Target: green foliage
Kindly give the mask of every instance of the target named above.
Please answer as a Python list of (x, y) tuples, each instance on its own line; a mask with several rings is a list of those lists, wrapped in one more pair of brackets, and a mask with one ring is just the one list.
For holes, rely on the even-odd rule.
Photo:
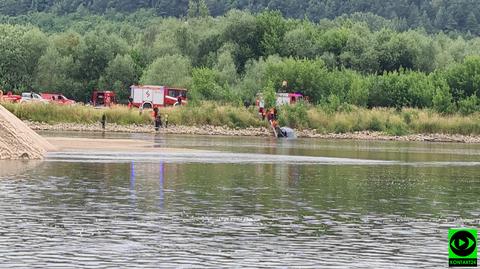
[[(338, 17), (342, 19), (354, 19), (362, 22), (377, 30), (386, 27), (401, 29), (422, 27), (429, 31), (436, 31), (440, 30), (469, 32), (473, 34), (478, 34), (478, 22), (480, 15), (480, 9), (476, 1), (468, 0), (444, 1), (393, 0), (375, 1), (343, 0), (287, 1), (270, 0), (260, 1), (220, 0), (186, 0), (172, 1), (168, 0), (140, 1), (101, 0), (89, 1), (70, 0), (54, 1), (22, 1), (4, 0), (0, 6), (0, 14), (23, 18), (22, 14), (36, 14), (34, 20), (46, 24), (51, 22), (49, 17), (43, 14), (57, 14), (84, 17), (90, 14), (101, 14), (121, 20), (129, 17), (143, 24), (146, 15), (151, 15), (183, 17), (187, 15), (192, 18), (197, 16), (206, 17), (210, 10), (213, 16), (220, 16), (232, 9), (243, 9), (258, 12), (266, 10), (277, 10), (287, 17), (301, 19), (307, 18), (316, 21)], [(141, 15), (126, 15), (137, 12)]]
[(453, 99), (457, 101), (468, 97), (474, 95), (480, 96), (480, 56), (472, 56), (466, 58), (464, 62), (460, 64), (456, 64), (447, 70), (445, 76), (448, 84), (452, 91)]
[(307, 106), (304, 103), (300, 102), (296, 104), (291, 106), (282, 106), (279, 110), (279, 121), (280, 125), (284, 126), (288, 126), (292, 128), (304, 129), (309, 127), (308, 114)]
[[(464, 3), (471, 9), (459, 12), (458, 5), (440, 1), (428, 9), (429, 3), (419, 6), (415, 2), (405, 5), (396, 6), (398, 2), (384, 1), (387, 9), (394, 9), (394, 13), (382, 14), (384, 9), (374, 12), (380, 15), (360, 13), (348, 14), (359, 4), (344, 0), (341, 5), (334, 5), (335, 0), (323, 0), (295, 5), (290, 0), (282, 4), (269, 1), (269, 12), (263, 9), (264, 2), (249, 5), (250, 12), (237, 10), (227, 11), (232, 7), (245, 8), (244, 4), (234, 1), (226, 5), (222, 1), (198, 0), (177, 2), (177, 6), (163, 1), (111, 2), (106, 0), (83, 6), (76, 12), (78, 6), (69, 0), (53, 6), (35, 1), (31, 6), (42, 6), (57, 13), (36, 12), (14, 17), (0, 16), (0, 20), (9, 24), (0, 24), (0, 87), (18, 92), (29, 90), (61, 92), (80, 101), (87, 101), (93, 88), (115, 89), (121, 99), (126, 99), (130, 85), (141, 83), (185, 87), (190, 89), (192, 101), (207, 100), (237, 103), (244, 100), (253, 103), (257, 94), (267, 89), (275, 91), (299, 92), (307, 96), (313, 105), (326, 104), (327, 110), (347, 111), (354, 107), (390, 107), (400, 110), (405, 107), (432, 108), (443, 113), (470, 113), (475, 111), (474, 96), (480, 97), (480, 38), (473, 35), (436, 34), (430, 35), (424, 30), (408, 30), (408, 26), (428, 26), (433, 32), (436, 25), (444, 29), (475, 29), (475, 21), (479, 14), (472, 5)], [(185, 16), (189, 3), (192, 9), (189, 19), (163, 18), (156, 15)], [(316, 20), (341, 13), (346, 14), (332, 20), (310, 21), (314, 16)], [(152, 3), (149, 10), (130, 12), (143, 6), (147, 2)], [(378, 5), (370, 3), (361, 10), (368, 10)], [(308, 6), (313, 6), (306, 14), (299, 11)], [(298, 19), (284, 18), (282, 14), (302, 18)], [(281, 81), (288, 81), (288, 87), (282, 88)], [(67, 3), (77, 7), (72, 10)], [(0, 12), (6, 7), (0, 4)], [(208, 10), (216, 17), (208, 16)], [(380, 16), (392, 18), (388, 21)], [(15, 11), (7, 14), (24, 13)]]
[(34, 88), (42, 92), (47, 91), (62, 93), (69, 97), (73, 95), (72, 88), (75, 92), (79, 87), (78, 85), (74, 86), (75, 82), (71, 77), (71, 71), (73, 68), (73, 60), (71, 56), (62, 56), (54, 47), (49, 47), (46, 51), (44, 55), (40, 57), (37, 68), (34, 84)]
[(255, 112), (248, 110), (243, 107), (231, 106), (223, 106), (210, 102), (198, 102), (198, 105), (192, 106), (184, 106), (177, 108), (166, 108), (161, 110), (160, 113), (169, 115), (169, 122), (173, 124), (179, 125), (200, 126), (205, 127), (205, 125), (223, 126), (227, 126), (231, 128), (243, 128), (264, 126), (266, 122), (262, 122), (258, 117)]
[(36, 28), (27, 27), (4, 24), (0, 26), (0, 53), (0, 86), (7, 90), (18, 89), (27, 89), (31, 87), (34, 72), (40, 58), (43, 54), (48, 45), (46, 36)]
[(315, 100), (319, 100), (326, 95), (326, 90), (321, 84), (326, 76), (327, 72), (323, 61), (319, 59), (315, 60), (296, 60), (292, 58), (283, 59), (279, 59), (272, 57), (267, 59), (266, 76), (267, 81), (274, 82), (277, 89), (280, 89), (282, 81), (288, 81), (288, 86), (287, 91), (299, 91)]
[(115, 90), (119, 98), (124, 99), (128, 98), (129, 94), (128, 88), (138, 80), (134, 61), (130, 55), (117, 55), (108, 65), (103, 76), (100, 79), (100, 88), (105, 89), (111, 89)]
[(471, 96), (458, 102), (458, 108), (459, 112), (463, 115), (467, 115), (472, 114), (476, 112), (480, 111), (480, 104), (479, 99), (477, 96), (473, 95), (474, 96)]
[(451, 94), (448, 88), (443, 87), (441, 88), (437, 88), (434, 96), (432, 101), (433, 105), (433, 107), (437, 112), (442, 113), (451, 113), (453, 110), (453, 105), (452, 101), (453, 99)]
[(154, 61), (146, 70), (141, 79), (142, 84), (159, 85), (166, 85), (180, 87), (187, 87), (191, 84), (191, 79), (190, 74), (192, 67), (189, 59), (183, 56), (179, 55), (169, 55), (158, 58)]
[(189, 0), (188, 5), (188, 16), (189, 18), (193, 18), (197, 17), (198, 13), (198, 1), (193, 0)]
[(233, 58), (233, 54), (234, 46), (227, 44), (219, 50), (217, 58), (216, 63), (214, 67), (217, 72), (218, 72), (218, 76), (219, 84), (226, 87), (237, 84), (238, 75), (236, 69), (235, 63)]
[(322, 106), (324, 110), (328, 112), (333, 113), (338, 111), (341, 105), (341, 101), (339, 97), (337, 95), (333, 94), (329, 95), (329, 96), (326, 101)]
[(435, 91), (435, 87), (430, 76), (421, 73), (408, 71), (406, 72), (402, 71), (396, 72), (386, 73), (382, 76), (373, 77), (372, 82), (369, 99), (369, 106), (374, 107), (380, 106), (383, 107), (395, 107), (398, 109), (404, 107), (419, 107), (417, 108), (430, 107), (432, 104), (432, 99)]
[(205, 0), (199, 0), (199, 16), (203, 18), (208, 17), (210, 14), (210, 12), (206, 3)]
[(276, 93), (273, 82), (269, 81), (263, 90), (263, 94), (262, 94), (265, 104), (265, 109), (269, 109), (275, 107), (276, 105)]
[(217, 83), (217, 71), (207, 68), (197, 68), (193, 70), (193, 78), (190, 92), (189, 96), (193, 103), (197, 103), (202, 100), (223, 100), (227, 97), (228, 93)]
[(264, 12), (258, 15), (256, 19), (257, 19), (258, 30), (261, 36), (261, 43), (262, 55), (266, 56), (276, 54), (278, 54), (280, 51), (283, 38), (287, 29), (286, 22), (283, 18), (280, 12), (276, 11), (277, 12)]

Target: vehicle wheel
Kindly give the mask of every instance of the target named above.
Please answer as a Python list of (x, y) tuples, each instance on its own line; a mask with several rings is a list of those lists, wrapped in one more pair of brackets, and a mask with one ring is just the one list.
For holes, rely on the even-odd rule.
[(142, 107), (144, 108), (142, 109), (151, 109), (152, 108), (152, 104), (150, 103), (144, 103)]

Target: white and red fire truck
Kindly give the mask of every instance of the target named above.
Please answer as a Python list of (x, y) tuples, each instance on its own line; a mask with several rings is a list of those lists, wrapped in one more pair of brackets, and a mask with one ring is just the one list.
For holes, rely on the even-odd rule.
[(131, 90), (130, 101), (133, 106), (145, 109), (150, 108), (170, 106), (183, 105), (187, 104), (187, 90), (180, 88), (172, 88), (165, 86), (141, 85), (134, 85), (130, 87)]

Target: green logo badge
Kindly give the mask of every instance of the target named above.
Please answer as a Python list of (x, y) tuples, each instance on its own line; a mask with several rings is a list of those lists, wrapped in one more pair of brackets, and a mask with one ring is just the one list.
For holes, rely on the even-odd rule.
[(449, 267), (477, 267), (477, 229), (450, 229), (448, 238), (449, 240)]

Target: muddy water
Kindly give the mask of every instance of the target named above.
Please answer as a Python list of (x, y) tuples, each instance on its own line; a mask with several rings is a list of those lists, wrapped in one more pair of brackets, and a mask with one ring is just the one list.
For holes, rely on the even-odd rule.
[[(465, 226), (479, 228), (480, 221), (480, 145), (306, 140), (280, 141), (263, 138), (225, 138), (177, 136), (123, 135), (108, 135), (104, 138), (128, 138), (154, 141), (158, 152), (85, 152), (51, 153), (45, 162), (0, 162), (0, 266), (30, 268), (78, 267), (85, 268), (138, 267), (269, 267), (374, 268), (443, 268), (447, 266), (448, 228)], [(199, 149), (209, 152), (162, 153), (161, 149), (167, 147)], [(101, 137), (94, 134), (67, 134), (71, 136)]]

